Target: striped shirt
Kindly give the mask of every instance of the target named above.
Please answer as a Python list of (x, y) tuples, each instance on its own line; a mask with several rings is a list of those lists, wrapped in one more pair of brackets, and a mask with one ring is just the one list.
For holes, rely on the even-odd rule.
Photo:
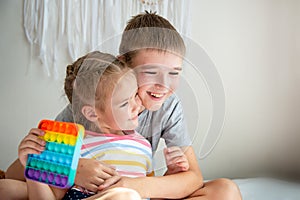
[(153, 171), (152, 166), (152, 150), (149, 141), (142, 136), (136, 132), (126, 135), (104, 134), (95, 133), (95, 132), (86, 131), (86, 135), (83, 141), (81, 152), (81, 157), (85, 158), (89, 158), (98, 160), (115, 167), (119, 175), (129, 177), (136, 177), (151, 176)]

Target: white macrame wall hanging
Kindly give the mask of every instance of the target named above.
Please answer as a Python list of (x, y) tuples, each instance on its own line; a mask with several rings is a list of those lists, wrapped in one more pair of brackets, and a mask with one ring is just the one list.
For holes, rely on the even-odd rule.
[[(38, 55), (48, 76), (52, 76), (57, 77), (58, 73), (56, 63), (61, 56), (69, 57), (71, 62), (88, 52), (96, 49), (101, 44), (110, 38), (121, 34), (127, 22), (131, 17), (147, 10), (155, 12), (169, 20), (182, 35), (189, 36), (189, 24), (190, 20), (189, 9), (190, 0), (24, 0), (24, 28), (27, 39), (31, 46), (31, 56)], [(118, 51), (118, 44), (111, 44), (112, 50), (107, 52), (117, 55)], [(61, 55), (62, 49), (65, 55)], [(116, 40), (114, 43), (120, 42)]]

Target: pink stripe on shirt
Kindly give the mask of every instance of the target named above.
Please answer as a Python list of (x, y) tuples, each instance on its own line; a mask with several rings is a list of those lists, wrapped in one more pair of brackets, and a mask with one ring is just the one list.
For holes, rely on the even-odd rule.
[[(101, 136), (110, 137), (112, 137), (112, 139), (104, 140), (105, 141), (92, 142), (88, 144), (83, 144), (81, 149), (83, 150), (87, 148), (89, 148), (100, 145), (104, 143), (106, 143), (116, 141), (125, 140), (130, 139), (143, 145), (151, 148), (151, 145), (145, 141), (138, 140), (143, 137), (135, 132), (134, 134), (127, 135), (123, 135), (105, 134), (101, 134)], [(100, 136), (98, 135), (100, 134), (89, 131), (85, 131), (86, 135), (96, 136)]]

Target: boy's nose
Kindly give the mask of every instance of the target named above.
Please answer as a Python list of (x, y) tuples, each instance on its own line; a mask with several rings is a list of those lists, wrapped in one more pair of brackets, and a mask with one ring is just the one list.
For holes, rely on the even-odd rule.
[(169, 88), (170, 86), (170, 80), (167, 73), (161, 73), (157, 76), (155, 86), (159, 89), (163, 87), (165, 88)]

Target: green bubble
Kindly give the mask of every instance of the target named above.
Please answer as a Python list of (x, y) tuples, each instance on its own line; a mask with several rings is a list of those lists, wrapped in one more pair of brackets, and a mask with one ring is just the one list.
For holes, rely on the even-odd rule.
[(37, 164), (35, 159), (32, 159), (30, 163), (30, 166), (35, 167), (36, 165)]
[(57, 173), (61, 174), (63, 170), (61, 166), (57, 166), (56, 171)]
[(57, 167), (53, 164), (50, 164), (50, 167), (49, 168), (51, 172), (55, 172), (56, 168)]
[(63, 172), (63, 174), (68, 175), (69, 173), (69, 168), (68, 167), (64, 167)]

